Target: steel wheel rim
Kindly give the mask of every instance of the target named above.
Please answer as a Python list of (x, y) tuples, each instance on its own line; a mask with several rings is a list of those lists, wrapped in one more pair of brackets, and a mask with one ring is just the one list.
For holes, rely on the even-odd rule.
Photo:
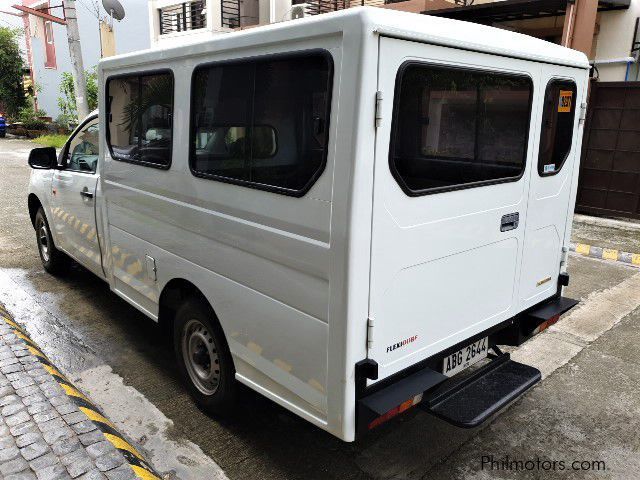
[(36, 229), (38, 245), (40, 253), (44, 262), (48, 262), (50, 258), (50, 239), (48, 230), (45, 222), (40, 218), (39, 218), (36, 225)]
[(205, 395), (212, 395), (217, 391), (220, 380), (220, 370), (219, 359), (216, 345), (209, 328), (200, 321), (196, 319), (191, 319), (186, 324), (183, 330), (181, 343), (183, 359), (188, 373), (191, 380), (198, 390)]

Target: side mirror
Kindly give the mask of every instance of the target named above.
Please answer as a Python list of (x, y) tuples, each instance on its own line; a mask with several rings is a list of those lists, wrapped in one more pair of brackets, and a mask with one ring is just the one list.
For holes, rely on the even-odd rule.
[(57, 159), (56, 152), (55, 148), (51, 147), (45, 147), (43, 148), (38, 148), (32, 149), (29, 155), (28, 162), (31, 167), (35, 169), (51, 169), (57, 167)]

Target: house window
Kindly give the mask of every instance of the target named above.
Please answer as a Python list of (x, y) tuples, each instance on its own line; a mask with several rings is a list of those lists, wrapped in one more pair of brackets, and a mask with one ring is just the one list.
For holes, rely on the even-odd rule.
[(524, 173), (531, 110), (532, 80), (527, 76), (430, 65), (408, 61), (401, 68), (398, 74), (389, 161), (392, 173), (406, 194), (414, 196), (517, 180)]
[(312, 51), (299, 54), (288, 54), (255, 59), (198, 66), (194, 72), (192, 84), (191, 137), (190, 164), (193, 173), (197, 176), (293, 196), (301, 196), (309, 190), (324, 168), (327, 156), (332, 75), (332, 62), (328, 52)]
[(206, 27), (206, 0), (196, 0), (189, 2), (185, 2), (159, 9), (159, 26), (161, 35), (185, 31), (201, 29)]
[(44, 39), (45, 67), (45, 68), (56, 69), (56, 55), (52, 21), (43, 21)]

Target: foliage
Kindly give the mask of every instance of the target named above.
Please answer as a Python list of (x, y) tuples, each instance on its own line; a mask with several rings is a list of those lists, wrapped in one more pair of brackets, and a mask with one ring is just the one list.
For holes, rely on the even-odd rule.
[(46, 116), (46, 112), (42, 110), (35, 111), (31, 105), (29, 105), (20, 109), (16, 117), (16, 121), (23, 123), (24, 127), (28, 130), (44, 130), (47, 126), (47, 122), (37, 117)]
[(44, 146), (51, 147), (60, 148), (64, 145), (68, 138), (66, 135), (56, 134), (52, 134), (48, 135), (43, 135), (36, 138), (33, 141), (40, 144)]
[(8, 117), (13, 118), (18, 112), (27, 102), (24, 91), (23, 84), (23, 61), (18, 42), (19, 37), (21, 34), (19, 30), (6, 27), (0, 27), (0, 108), (5, 109)]
[[(68, 72), (63, 72), (62, 77), (62, 81), (60, 85), (60, 93), (62, 95), (58, 97), (58, 105), (61, 111), (59, 119), (62, 123), (76, 123), (78, 120), (77, 115), (77, 108), (73, 78), (72, 74)], [(97, 73), (95, 69), (85, 71), (86, 88), (87, 92), (87, 98), (89, 111), (96, 110), (98, 102), (98, 88)]]

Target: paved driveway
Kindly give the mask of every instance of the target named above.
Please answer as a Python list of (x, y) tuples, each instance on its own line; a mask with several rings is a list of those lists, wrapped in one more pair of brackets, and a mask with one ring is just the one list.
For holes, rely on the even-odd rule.
[(29, 171), (25, 159), (31, 144), (20, 140), (0, 140), (0, 301), (4, 302), (55, 363), (77, 381), (118, 426), (145, 451), (157, 470), (174, 470), (183, 478), (227, 477), (231, 479), (512, 478), (552, 476), (554, 472), (538, 468), (524, 473), (502, 468), (489, 469), (486, 460), (507, 457), (524, 460), (605, 461), (606, 472), (562, 471), (557, 477), (588, 478), (626, 478), (638, 471), (640, 443), (640, 328), (638, 324), (640, 293), (637, 268), (573, 255), (570, 260), (571, 285), (566, 294), (583, 299), (583, 307), (515, 354), (543, 369), (544, 381), (488, 424), (473, 430), (460, 430), (417, 410), (386, 424), (354, 444), (343, 443), (247, 389), (237, 418), (219, 422), (198, 411), (178, 380), (171, 346), (152, 322), (110, 292), (108, 286), (79, 267), (64, 279), (55, 279), (45, 273), (40, 264), (25, 202)]

